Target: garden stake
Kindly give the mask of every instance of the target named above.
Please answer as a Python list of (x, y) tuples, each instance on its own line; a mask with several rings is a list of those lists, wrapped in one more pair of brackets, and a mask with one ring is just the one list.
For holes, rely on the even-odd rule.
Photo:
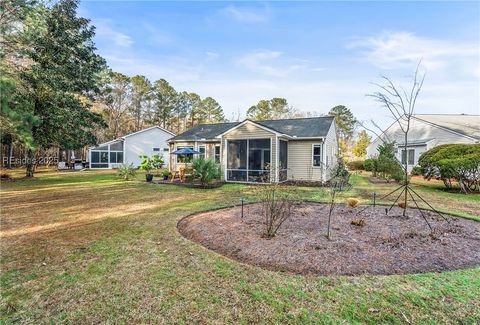
[(410, 196), (417, 207), (417, 208), (420, 212), (423, 218), (429, 227), (431, 232), (433, 232), (433, 230), (425, 215), (424, 214), (423, 210), (421, 210), (417, 202), (413, 196), (411, 192), (409, 192), (407, 193), (411, 195)]
[(376, 192), (374, 192), (373, 195), (373, 205), (375, 208), (376, 204)]

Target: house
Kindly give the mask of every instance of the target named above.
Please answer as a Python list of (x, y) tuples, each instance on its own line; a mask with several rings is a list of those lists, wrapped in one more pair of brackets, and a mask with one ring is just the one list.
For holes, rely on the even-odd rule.
[(103, 169), (116, 168), (119, 164), (126, 163), (132, 163), (135, 167), (139, 166), (142, 160), (139, 155), (150, 155), (158, 154), (162, 156), (168, 166), (170, 158), (168, 139), (175, 135), (175, 134), (157, 126), (153, 126), (124, 136), (114, 140), (100, 144), (97, 146), (89, 148), (88, 157), (91, 169)]
[[(313, 118), (255, 121), (247, 119), (242, 122), (207, 124), (198, 125), (189, 130), (170, 139), (170, 150), (173, 151), (184, 148), (190, 148), (201, 152), (198, 156), (213, 159), (220, 164), (222, 172), (221, 179), (230, 182), (281, 182), (289, 180), (316, 181), (326, 182), (330, 177), (330, 172), (336, 164), (338, 147), (336, 127), (333, 117), (317, 117)], [(185, 164), (189, 164), (194, 157), (178, 155), (170, 155), (170, 168), (174, 170)]]
[(408, 134), (407, 151), (405, 151), (405, 145), (404, 134), (396, 121), (391, 125), (367, 147), (367, 156), (371, 157), (376, 155), (378, 146), (384, 142), (395, 142), (396, 152), (397, 157), (404, 165), (406, 164), (409, 171), (418, 164), (419, 156), (424, 152), (436, 146), (444, 144), (471, 144), (480, 142), (480, 115), (452, 114), (419, 114), (412, 117)]

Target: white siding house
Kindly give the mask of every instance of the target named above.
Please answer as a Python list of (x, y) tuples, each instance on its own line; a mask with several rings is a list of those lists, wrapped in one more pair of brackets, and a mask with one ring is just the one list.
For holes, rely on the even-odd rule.
[(89, 152), (88, 157), (91, 169), (107, 169), (114, 168), (123, 163), (132, 164), (137, 168), (143, 160), (138, 156), (143, 155), (151, 156), (157, 154), (162, 156), (167, 167), (170, 161), (170, 153), (168, 141), (174, 134), (158, 126), (154, 126), (134, 133), (129, 134), (117, 139), (89, 148)]
[(419, 156), (424, 152), (436, 146), (444, 144), (471, 144), (480, 142), (480, 115), (452, 114), (424, 114), (420, 115), (416, 115), (412, 118), (408, 135), (407, 152), (405, 152), (404, 145), (404, 134), (396, 121), (370, 144), (367, 149), (367, 156), (372, 157), (378, 154), (377, 148), (384, 142), (395, 142), (397, 158), (404, 164), (406, 163), (409, 171), (418, 164)]

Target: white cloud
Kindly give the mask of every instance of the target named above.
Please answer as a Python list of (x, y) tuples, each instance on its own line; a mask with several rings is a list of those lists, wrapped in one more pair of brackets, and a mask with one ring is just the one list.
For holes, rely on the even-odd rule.
[(96, 37), (102, 38), (102, 39), (110, 42), (114, 45), (120, 47), (129, 47), (134, 43), (130, 36), (115, 30), (112, 26), (112, 22), (107, 19), (97, 19), (93, 22), (96, 27)]
[(218, 11), (219, 13), (226, 17), (239, 22), (246, 23), (264, 23), (269, 21), (271, 17), (271, 12), (267, 7), (259, 8), (261, 9), (255, 8), (240, 8), (236, 6), (230, 5)]
[(383, 32), (382, 34), (374, 36), (355, 38), (347, 44), (347, 48), (352, 49), (361, 49), (366, 59), (373, 64), (383, 69), (387, 69), (408, 68), (422, 60), (422, 65), (430, 71), (441, 70), (447, 68), (453, 64), (459, 65), (459, 61), (468, 60), (469, 65), (474, 59), (478, 63), (478, 59), (479, 51), (478, 44), (471, 44), (431, 38), (421, 37), (409, 32)]
[(216, 60), (219, 56), (219, 54), (214, 52), (207, 51), (205, 54), (206, 54), (206, 60), (208, 61), (212, 61)]
[(294, 71), (305, 67), (305, 62), (301, 60), (290, 60), (282, 57), (283, 53), (278, 51), (264, 50), (256, 50), (240, 57), (235, 60), (235, 63), (242, 66), (255, 73), (273, 77), (285, 77)]

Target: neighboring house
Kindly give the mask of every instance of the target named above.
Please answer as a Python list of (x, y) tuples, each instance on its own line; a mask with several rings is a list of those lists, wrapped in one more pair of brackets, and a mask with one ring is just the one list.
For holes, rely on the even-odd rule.
[[(327, 181), (330, 177), (330, 171), (336, 166), (338, 146), (335, 122), (333, 117), (309, 118), (259, 121), (246, 120), (239, 122), (198, 125), (191, 129), (170, 139), (170, 151), (174, 151), (183, 148), (191, 148), (200, 152), (199, 156), (213, 159), (220, 164), (222, 172), (221, 178), (228, 182), (281, 182), (289, 180), (318, 181)], [(174, 170), (196, 158), (177, 155), (171, 155), (170, 167)]]
[(129, 164), (132, 163), (135, 167), (139, 166), (142, 160), (139, 155), (149, 155), (160, 154), (164, 159), (167, 166), (169, 164), (170, 158), (168, 139), (175, 135), (175, 134), (157, 126), (153, 126), (124, 136), (114, 140), (89, 148), (88, 158), (90, 163), (90, 168), (95, 169), (103, 169), (116, 168), (120, 164), (125, 163)]
[(410, 127), (408, 134), (407, 151), (405, 151), (405, 145), (404, 134), (396, 121), (369, 145), (367, 149), (367, 155), (369, 158), (378, 154), (377, 148), (384, 142), (395, 142), (397, 158), (405, 165), (406, 164), (409, 171), (418, 164), (419, 156), (424, 152), (436, 146), (444, 144), (471, 144), (480, 142), (480, 115), (452, 114), (421, 114), (412, 117)]

